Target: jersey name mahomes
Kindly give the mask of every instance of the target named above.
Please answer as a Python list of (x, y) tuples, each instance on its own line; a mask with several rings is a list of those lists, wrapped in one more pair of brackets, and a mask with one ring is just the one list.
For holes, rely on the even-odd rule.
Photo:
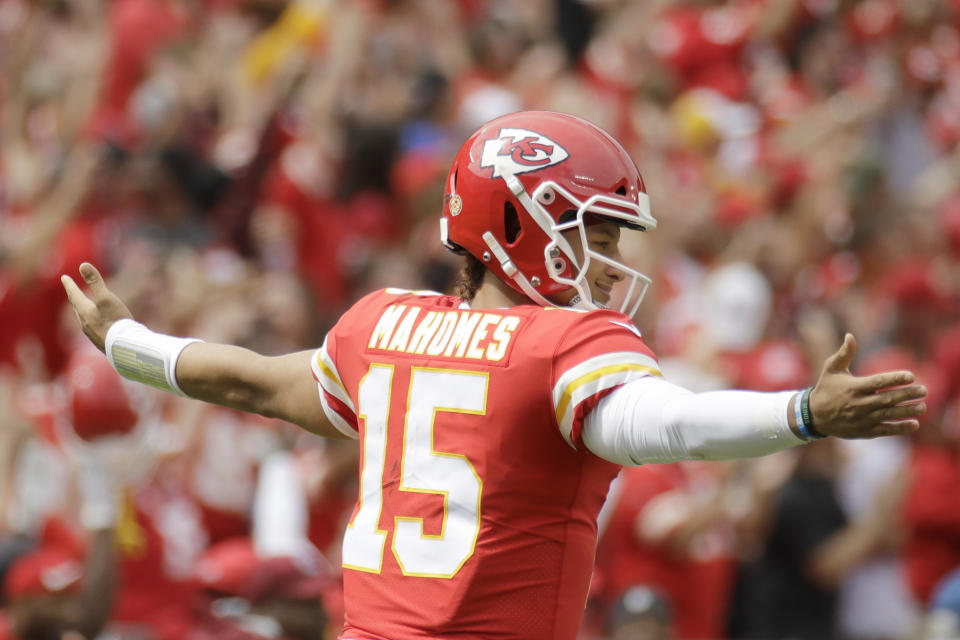
[(369, 339), (368, 348), (436, 357), (450, 357), (499, 362), (506, 356), (512, 335), (521, 322), (518, 316), (466, 310), (426, 311), (422, 307), (395, 304), (388, 307), (381, 315)]

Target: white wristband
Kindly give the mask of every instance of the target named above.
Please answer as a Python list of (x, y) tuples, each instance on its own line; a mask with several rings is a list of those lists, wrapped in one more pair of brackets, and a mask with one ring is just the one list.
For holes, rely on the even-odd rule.
[(108, 330), (105, 340), (105, 351), (110, 363), (117, 372), (125, 378), (182, 396), (187, 396), (180, 388), (176, 380), (176, 364), (180, 354), (187, 345), (202, 341), (192, 338), (181, 338), (155, 333), (142, 324), (128, 318), (114, 322)]

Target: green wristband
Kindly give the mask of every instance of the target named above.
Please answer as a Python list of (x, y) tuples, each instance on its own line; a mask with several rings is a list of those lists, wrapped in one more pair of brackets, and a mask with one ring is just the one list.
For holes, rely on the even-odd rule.
[(826, 436), (815, 429), (809, 404), (810, 396), (812, 392), (813, 388), (811, 387), (804, 390), (801, 397), (800, 404), (801, 416), (809, 434), (816, 439), (821, 439)]

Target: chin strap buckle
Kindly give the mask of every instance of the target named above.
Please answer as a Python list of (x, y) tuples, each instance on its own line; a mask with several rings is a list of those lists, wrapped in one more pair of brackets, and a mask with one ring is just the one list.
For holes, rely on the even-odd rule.
[(493, 254), (499, 263), (504, 272), (507, 276), (512, 278), (517, 272), (517, 268), (501, 245), (490, 231), (483, 232), (482, 238)]

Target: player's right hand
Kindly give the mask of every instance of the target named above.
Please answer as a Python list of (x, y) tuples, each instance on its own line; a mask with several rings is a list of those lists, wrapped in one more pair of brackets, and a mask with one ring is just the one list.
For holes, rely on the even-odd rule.
[(133, 317), (125, 304), (113, 292), (108, 289), (100, 273), (92, 264), (85, 262), (79, 266), (79, 271), (88, 288), (88, 293), (85, 293), (69, 275), (62, 275), (61, 280), (69, 300), (84, 332), (94, 345), (103, 352), (107, 331), (116, 320)]

